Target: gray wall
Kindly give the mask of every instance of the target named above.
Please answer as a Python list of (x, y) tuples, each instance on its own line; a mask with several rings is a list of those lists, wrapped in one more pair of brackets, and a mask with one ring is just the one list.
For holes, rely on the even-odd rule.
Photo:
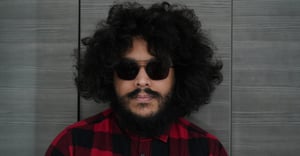
[(300, 151), (300, 51), (300, 1), (296, 0), (241, 0), (237, 1), (233, 1), (233, 32), (232, 71), (232, 102), (231, 106), (232, 112), (232, 155), (247, 155), (251, 156), (256, 155), (267, 155), (276, 156), (287, 155), (291, 156), (299, 155)]
[[(293, 156), (300, 153), (300, 45), (300, 1), (295, 0), (174, 0), (170, 2), (183, 3), (194, 9), (203, 23), (203, 27), (218, 47), (217, 56), (223, 60), (224, 66), (224, 81), (215, 92), (212, 102), (188, 118), (195, 123), (218, 137), (232, 156), (276, 156), (286, 155)], [(106, 106), (83, 100), (78, 101), (73, 81), (74, 63), (73, 51), (78, 45), (78, 31), (81, 37), (91, 35), (99, 19), (106, 17), (109, 6), (113, 3), (109, 0), (81, 0), (81, 2), (68, 0), (1, 0), (0, 5), (0, 149), (1, 155), (14, 155), (37, 156), (42, 155), (53, 138), (66, 126), (77, 120), (77, 104), (80, 103), (80, 118), (82, 119), (103, 110)], [(141, 3), (148, 5), (158, 0), (142, 0)], [(79, 32), (79, 5), (81, 14), (80, 22), (81, 27)]]
[(73, 84), (72, 63), (71, 51), (77, 46), (78, 16), (77, 3), (66, 0), (1, 0), (0, 3), (0, 155), (5, 156), (17, 156), (15, 155), (38, 156), (42, 155), (49, 143), (58, 132), (67, 125), (76, 121), (76, 90)]

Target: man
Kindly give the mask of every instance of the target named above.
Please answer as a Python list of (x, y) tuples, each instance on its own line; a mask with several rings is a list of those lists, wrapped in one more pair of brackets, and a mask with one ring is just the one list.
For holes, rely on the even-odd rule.
[(217, 84), (223, 80), (220, 71), (222, 67), (222, 62), (213, 59), (212, 45), (202, 32), (199, 21), (192, 10), (185, 7), (164, 2), (145, 8), (137, 3), (126, 3), (116, 4), (110, 9), (108, 18), (100, 24), (93, 36), (83, 40), (86, 50), (80, 64), (79, 73), (76, 79), (77, 86), (84, 98), (92, 99), (98, 102), (110, 102), (110, 108), (99, 114), (69, 126), (57, 136), (48, 149), (46, 156), (169, 156), (227, 156), (226, 152), (217, 138), (184, 119), (183, 117), (198, 109), (202, 105), (208, 103), (212, 92)]

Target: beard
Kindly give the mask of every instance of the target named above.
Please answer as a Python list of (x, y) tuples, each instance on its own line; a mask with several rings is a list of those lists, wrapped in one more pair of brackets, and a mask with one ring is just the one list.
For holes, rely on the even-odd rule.
[[(143, 137), (153, 137), (158, 136), (166, 132), (169, 128), (172, 122), (176, 121), (178, 117), (171, 106), (171, 92), (164, 96), (160, 95), (159, 93), (148, 88), (144, 89), (137, 89), (123, 96), (119, 96), (111, 103), (111, 107), (116, 114), (118, 124), (122, 130), (127, 130), (132, 133), (136, 134)], [(158, 105), (159, 109), (156, 112), (146, 116), (141, 116), (134, 113), (129, 109), (129, 101), (137, 96), (142, 91), (146, 93), (158, 101)], [(141, 106), (147, 104), (140, 103)]]

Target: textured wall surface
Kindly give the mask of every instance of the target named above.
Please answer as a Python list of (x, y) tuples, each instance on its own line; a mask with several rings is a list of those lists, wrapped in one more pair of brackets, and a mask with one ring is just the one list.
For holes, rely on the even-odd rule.
[[(293, 156), (300, 153), (300, 123), (300, 17), (300, 1), (296, 0), (169, 0), (174, 3), (182, 3), (195, 10), (201, 21), (204, 29), (217, 46), (217, 56), (223, 60), (224, 66), (224, 81), (217, 89), (210, 104), (188, 117), (193, 122), (218, 137), (232, 156), (275, 156), (280, 155)], [(66, 126), (77, 120), (77, 103), (80, 107), (79, 116), (82, 119), (99, 112), (108, 106), (104, 104), (99, 104), (81, 99), (77, 102), (77, 95), (73, 80), (74, 64), (73, 50), (78, 47), (78, 34), (82, 37), (91, 35), (100, 19), (105, 18), (112, 1), (108, 0), (83, 0), (79, 1), (63, 0), (1, 0), (0, 5), (0, 124), (0, 155), (13, 155), (38, 156), (42, 155), (54, 137)], [(159, 0), (139, 0), (141, 4), (149, 5)]]
[(233, 49), (232, 80), (233, 84), (232, 101), (232, 155), (237, 156), (278, 156), (287, 155), (292, 156), (299, 155), (300, 151), (300, 85), (300, 1), (294, 0), (241, 0), (237, 1), (233, 1)]
[(0, 155), (5, 156), (14, 156), (18, 155), (35, 156), (39, 156), (43, 155), (49, 143), (57, 134), (62, 128), (71, 123), (76, 121), (76, 90), (73, 84), (73, 70), (72, 68), (73, 58), (71, 57), (72, 51), (77, 45), (77, 37), (76, 32), (78, 31), (77, 10), (78, 3), (67, 0), (5, 0), (1, 0), (0, 5), (0, 108)]

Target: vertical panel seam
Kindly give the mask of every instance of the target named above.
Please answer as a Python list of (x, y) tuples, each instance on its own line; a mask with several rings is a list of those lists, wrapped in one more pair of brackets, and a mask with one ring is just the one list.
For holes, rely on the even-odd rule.
[(231, 0), (231, 23), (230, 30), (231, 28), (230, 32), (231, 30), (230, 38), (231, 42), (230, 40), (231, 47), (230, 58), (231, 56), (230, 65), (230, 120), (229, 118), (230, 122), (230, 126), (229, 124), (230, 129), (229, 140), (229, 155), (232, 155), (232, 147), (233, 149), (232, 144), (232, 118), (233, 104), (232, 100), (233, 94), (233, 11), (234, 9), (233, 0)]
[(233, 95), (232, 90), (233, 92), (233, 85), (232, 87), (233, 83), (233, 11), (234, 9), (233, 0), (231, 0), (231, 17), (230, 30), (231, 28), (230, 37), (230, 47), (231, 45), (230, 52), (230, 59), (231, 57), (230, 62), (230, 120), (229, 118), (230, 122), (230, 126), (229, 124), (230, 129), (229, 140), (229, 155), (232, 155), (232, 147), (233, 149), (232, 144), (232, 115), (233, 117), (232, 112), (233, 108), (231, 107), (233, 107), (232, 100)]
[[(81, 67), (80, 68), (81, 61), (80, 63), (81, 59), (81, 45), (80, 47), (81, 39), (81, 0), (78, 0), (78, 33), (77, 31), (78, 35), (77, 44), (78, 44), (77, 47), (77, 76), (80, 77), (80, 74), (79, 70)], [(80, 109), (81, 109), (80, 106), (80, 92), (79, 88), (81, 87), (77, 86), (77, 120), (78, 122), (81, 118)], [(79, 83), (76, 85), (80, 85)]]

